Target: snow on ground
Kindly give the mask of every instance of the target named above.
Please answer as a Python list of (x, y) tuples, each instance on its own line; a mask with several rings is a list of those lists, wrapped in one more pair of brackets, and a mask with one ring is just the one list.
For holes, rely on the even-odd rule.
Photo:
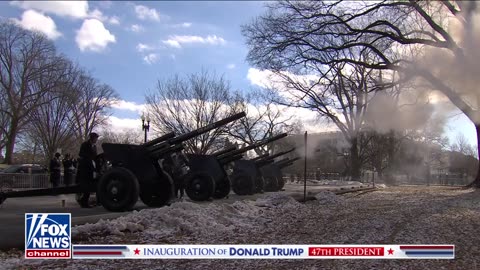
[(480, 269), (480, 236), (477, 231), (480, 226), (480, 191), (446, 187), (389, 187), (373, 192), (350, 193), (339, 196), (326, 192), (317, 195), (318, 200), (301, 204), (280, 193), (272, 193), (253, 201), (238, 201), (232, 204), (217, 202), (202, 204), (183, 202), (176, 203), (169, 207), (142, 210), (118, 219), (74, 227), (74, 243), (107, 244), (243, 244), (456, 244), (456, 260), (235, 260), (32, 260), (22, 260), (22, 251), (12, 251), (8, 253), (0, 253), (0, 269), (136, 269), (322, 269)]
[[(369, 183), (363, 183), (358, 181), (354, 181), (334, 180), (319, 180), (307, 179), (307, 185), (312, 186), (318, 185), (325, 186), (335, 186), (354, 185), (358, 185), (358, 186), (367, 184)], [(288, 181), (285, 185), (295, 185), (293, 186), (299, 185), (303, 186), (304, 184), (303, 178), (302, 180), (301, 180), (297, 182), (292, 182)]]
[(334, 193), (330, 191), (320, 191), (314, 196), (318, 203), (321, 204), (326, 205), (330, 205), (344, 202), (344, 197), (338, 196)]

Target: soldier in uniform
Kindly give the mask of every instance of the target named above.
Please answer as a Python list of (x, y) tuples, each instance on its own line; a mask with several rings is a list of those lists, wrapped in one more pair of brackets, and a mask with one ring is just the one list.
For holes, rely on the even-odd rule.
[(50, 183), (51, 181), (53, 188), (58, 187), (60, 181), (61, 175), (61, 163), (59, 157), (60, 159), (61, 154), (57, 152), (58, 153), (55, 153), (54, 157), (50, 162), (49, 171), (50, 169)]
[(65, 156), (64, 160), (63, 158), (64, 176), (64, 182), (65, 186), (69, 186), (71, 184), (73, 175), (74, 173), (74, 168), (73, 161), (71, 158), (70, 154), (67, 153)]
[(95, 166), (95, 160), (97, 156), (97, 152), (96, 143), (98, 139), (99, 135), (96, 133), (90, 133), (87, 141), (83, 142), (80, 148), (78, 162), (78, 169), (76, 177), (76, 182), (79, 183), (83, 191), (79, 202), (82, 208), (90, 208), (89, 201), (90, 194), (89, 187), (94, 180)]

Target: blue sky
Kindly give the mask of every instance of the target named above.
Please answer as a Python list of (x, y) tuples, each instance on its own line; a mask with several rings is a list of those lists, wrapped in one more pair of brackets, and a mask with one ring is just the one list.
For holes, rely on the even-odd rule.
[[(163, 1), (159, 2), (149, 1), (136, 2), (104, 1), (26, 2), (12, 1), (0, 1), (0, 16), (6, 18), (15, 18), (24, 28), (33, 28), (43, 32), (53, 40), (59, 51), (75, 61), (91, 72), (93, 76), (113, 87), (119, 94), (123, 101), (113, 112), (112, 124), (122, 127), (140, 126), (139, 118), (146, 90), (153, 89), (157, 80), (170, 77), (175, 74), (185, 74), (198, 72), (203, 68), (224, 76), (231, 82), (232, 89), (250, 89), (259, 73), (253, 73), (251, 68), (245, 60), (247, 52), (244, 39), (240, 31), (240, 26), (247, 23), (265, 11), (262, 2), (254, 1)], [(453, 117), (446, 129), (451, 139), (459, 132), (463, 132), (471, 142), (476, 144), (474, 126), (463, 116)], [(310, 119), (314, 118), (311, 113), (303, 111), (309, 117), (299, 116)], [(306, 124), (309, 129), (314, 125)]]

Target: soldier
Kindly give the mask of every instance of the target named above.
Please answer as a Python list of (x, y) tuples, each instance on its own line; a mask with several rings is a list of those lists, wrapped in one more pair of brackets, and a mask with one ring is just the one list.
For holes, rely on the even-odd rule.
[(58, 187), (60, 181), (61, 175), (61, 163), (59, 157), (60, 159), (61, 154), (57, 152), (58, 153), (55, 153), (54, 157), (50, 162), (49, 171), (50, 169), (50, 183), (51, 181), (53, 188)]
[(73, 161), (69, 153), (68, 152), (65, 156), (64, 160), (63, 158), (64, 176), (64, 182), (65, 186), (69, 186), (71, 184), (74, 172), (74, 168)]
[(80, 148), (78, 162), (78, 169), (76, 177), (76, 182), (79, 183), (83, 191), (79, 202), (82, 208), (92, 208), (89, 204), (90, 191), (89, 188), (94, 181), (95, 165), (95, 161), (97, 154), (96, 142), (97, 142), (99, 135), (96, 133), (90, 133), (87, 141), (83, 142)]

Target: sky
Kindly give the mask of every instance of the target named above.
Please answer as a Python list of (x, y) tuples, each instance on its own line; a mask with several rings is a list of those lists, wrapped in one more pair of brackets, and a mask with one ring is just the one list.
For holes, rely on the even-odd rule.
[[(176, 74), (183, 75), (199, 72), (202, 68), (226, 77), (234, 90), (247, 90), (259, 85), (263, 73), (246, 63), (247, 48), (240, 27), (265, 12), (264, 3), (257, 1), (140, 1), (131, 2), (123, 1), (31, 1), (0, 1), (0, 17), (14, 19), (24, 28), (37, 30), (46, 34), (55, 44), (60, 52), (77, 62), (99, 80), (111, 86), (119, 93), (121, 99), (116, 105), (109, 120), (115, 129), (141, 128), (140, 118), (143, 108), (145, 93), (154, 89), (157, 81), (168, 78)], [(466, 118), (453, 111), (446, 129), (447, 134), (452, 141), (458, 132), (462, 132), (472, 144), (476, 145), (474, 126)], [(304, 110), (295, 111), (304, 121), (304, 126), (309, 132), (322, 131), (321, 125), (315, 123), (315, 114)]]

